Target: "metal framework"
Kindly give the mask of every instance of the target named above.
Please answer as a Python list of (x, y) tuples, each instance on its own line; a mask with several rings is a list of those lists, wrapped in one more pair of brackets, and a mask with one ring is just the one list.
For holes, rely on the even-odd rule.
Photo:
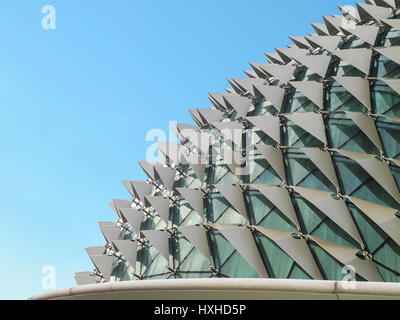
[(350, 12), (339, 6), (343, 14), (323, 17), (325, 24), (312, 23), (317, 34), (290, 37), (294, 44), (267, 54), (268, 63), (250, 63), (252, 70), (244, 71), (248, 78), (228, 80), (232, 88), (225, 93), (209, 93), (212, 108), (189, 110), (196, 125), (178, 124), (175, 131), (181, 144), (159, 142), (159, 150), (165, 158), (165, 163), (138, 162), (148, 177), (147, 181), (123, 181), (124, 185), (132, 197), (131, 201), (114, 199), (110, 205), (119, 218), (117, 222), (100, 222), (100, 228), (107, 245), (85, 249), (95, 267), (94, 271), (75, 273), (77, 285), (134, 280), (195, 278), (261, 278), (342, 280), (344, 266), (351, 266), (358, 281), (400, 282), (400, 78), (400, 0), (368, 0), (357, 4), (357, 10)]

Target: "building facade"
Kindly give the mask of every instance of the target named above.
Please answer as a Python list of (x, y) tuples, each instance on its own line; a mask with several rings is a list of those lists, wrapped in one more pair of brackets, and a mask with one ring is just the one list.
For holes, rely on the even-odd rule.
[(167, 279), (230, 278), (257, 278), (339, 280), (349, 276), (357, 281), (400, 282), (400, 9), (400, 0), (371, 0), (357, 4), (357, 8), (339, 7), (343, 15), (323, 16), (324, 24), (313, 23), (316, 34), (289, 37), (293, 43), (266, 55), (268, 61), (264, 63), (249, 63), (252, 69), (245, 72), (246, 78), (228, 80), (231, 86), (226, 93), (209, 93), (212, 108), (189, 110), (196, 125), (178, 124), (175, 131), (180, 143), (159, 142), (159, 150), (165, 158), (165, 163), (138, 162), (148, 177), (146, 181), (123, 181), (130, 196), (130, 200), (115, 200), (110, 204), (117, 216), (117, 222), (99, 222), (106, 244), (85, 249), (95, 267), (93, 271), (75, 273), (78, 285), (95, 283)]

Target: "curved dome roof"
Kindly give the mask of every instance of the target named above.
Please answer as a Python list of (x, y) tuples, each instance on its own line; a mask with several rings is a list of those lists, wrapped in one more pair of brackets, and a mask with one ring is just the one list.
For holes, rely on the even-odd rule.
[(400, 192), (400, 9), (400, 0), (370, 0), (365, 3), (357, 3), (357, 8), (339, 7), (343, 14), (323, 17), (325, 24), (312, 23), (316, 34), (289, 37), (294, 43), (266, 54), (268, 61), (264, 63), (249, 63), (252, 69), (245, 71), (246, 79), (228, 79), (231, 86), (225, 93), (209, 93), (212, 108), (189, 110), (196, 125), (178, 124), (175, 130), (181, 144), (159, 142), (159, 149), (165, 158), (165, 163), (138, 162), (148, 177), (148, 181), (123, 181), (124, 185), (131, 196), (131, 200), (113, 200), (111, 206), (119, 218), (117, 222), (100, 222), (100, 228), (107, 245), (86, 249), (96, 269), (74, 275), (79, 284), (113, 281), (217, 277), (340, 280), (349, 272), (354, 272), (355, 280), (400, 282)]

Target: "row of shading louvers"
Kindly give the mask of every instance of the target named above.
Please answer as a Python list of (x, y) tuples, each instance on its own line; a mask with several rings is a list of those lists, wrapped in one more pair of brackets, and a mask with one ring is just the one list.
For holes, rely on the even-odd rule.
[[(323, 279), (321, 272), (307, 245), (307, 241), (313, 241), (342, 264), (355, 266), (358, 274), (367, 280), (374, 281), (382, 280), (365, 247), (361, 235), (346, 206), (346, 201), (351, 201), (355, 205), (400, 246), (400, 221), (397, 209), (383, 206), (342, 194), (331, 157), (332, 153), (338, 153), (354, 161), (374, 179), (400, 204), (400, 196), (397, 185), (389, 169), (389, 163), (400, 165), (400, 160), (386, 158), (375, 124), (376, 117), (400, 123), (400, 117), (372, 113), (370, 83), (378, 79), (369, 77), (373, 55), (378, 54), (400, 64), (400, 47), (374, 47), (382, 29), (389, 27), (400, 30), (400, 20), (391, 18), (396, 14), (397, 1), (384, 0), (359, 4), (355, 15), (344, 14), (357, 24), (344, 24), (341, 16), (324, 17), (325, 24), (312, 24), (318, 34), (305, 37), (290, 37), (296, 45), (279, 49), (273, 54), (267, 54), (270, 63), (251, 63), (253, 71), (246, 71), (249, 79), (229, 79), (232, 88), (225, 94), (210, 94), (210, 99), (216, 108), (190, 110), (194, 120), (200, 128), (182, 125), (176, 131), (183, 144), (160, 143), (159, 148), (167, 160), (165, 165), (141, 162), (142, 167), (149, 176), (148, 182), (124, 182), (133, 197), (133, 201), (114, 201), (112, 205), (119, 217), (119, 223), (101, 223), (101, 229), (108, 244), (104, 247), (87, 248), (88, 253), (96, 267), (96, 272), (76, 273), (76, 279), (79, 284), (98, 282), (100, 278), (109, 282), (115, 263), (115, 255), (136, 266), (137, 248), (148, 240), (167, 261), (169, 253), (168, 238), (178, 230), (212, 263), (211, 255), (206, 233), (209, 228), (218, 229), (261, 277), (269, 277), (251, 234), (257, 230), (274, 242), (314, 279)], [(276, 141), (274, 147), (261, 144), (252, 147), (258, 150), (282, 179), (282, 186), (212, 185), (196, 189), (173, 189), (176, 171), (182, 163), (189, 163), (199, 179), (204, 179), (205, 170), (216, 157), (209, 157), (208, 147), (215, 139), (208, 131), (213, 128), (222, 132), (248, 128), (247, 121)], [(193, 209), (204, 219), (203, 199), (209, 189), (217, 189), (229, 202), (237, 212), (247, 219), (247, 213), (243, 198), (244, 189), (252, 187), (257, 189), (297, 226), (299, 233), (295, 234), (286, 231), (248, 225), (246, 227), (209, 224), (171, 228), (160, 230), (140, 230), (143, 216), (155, 211), (168, 226), (169, 208), (177, 196), (184, 197)], [(379, 156), (328, 148), (323, 115), (329, 113), (324, 102), (325, 85), (333, 80), (357, 99), (366, 107), (367, 112), (344, 112), (365, 134), (381, 152)], [(315, 165), (337, 187), (337, 197), (333, 198), (332, 193), (293, 186), (286, 186), (285, 167), (281, 150), (291, 146), (281, 146), (281, 119), (291, 121), (322, 142), (323, 148), (300, 148)], [(300, 194), (360, 244), (360, 249), (350, 248), (322, 239), (302, 234), (290, 197), (292, 191)], [(302, 94), (316, 105), (320, 112), (280, 114), (286, 93), (293, 88)], [(326, 77), (329, 68), (336, 58), (359, 70), (363, 77)], [(262, 97), (269, 101), (279, 114), (247, 117), (257, 97)], [(300, 66), (304, 67), (317, 77), (318, 81), (293, 81), (293, 76)], [(347, 37), (356, 37), (365, 42), (366, 48), (339, 49)], [(129, 226), (133, 228), (137, 237), (135, 241), (120, 239), (121, 226)], [(400, 93), (399, 79), (381, 79), (396, 92)], [(184, 136), (187, 128), (198, 130), (199, 139), (194, 139), (192, 134)], [(155, 186), (161, 179), (162, 196), (153, 196), (161, 186)], [(238, 166), (223, 158), (233, 172)], [(237, 141), (234, 152), (240, 150), (241, 143)], [(190, 149), (188, 154), (178, 149)], [(237, 121), (231, 121), (233, 112)]]

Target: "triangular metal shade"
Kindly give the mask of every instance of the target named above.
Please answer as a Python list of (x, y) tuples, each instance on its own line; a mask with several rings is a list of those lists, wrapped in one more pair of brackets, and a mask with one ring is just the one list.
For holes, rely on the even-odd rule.
[(339, 83), (345, 89), (350, 93), (365, 106), (366, 106), (368, 110), (372, 110), (371, 109), (370, 86), (369, 81), (358, 77), (333, 77), (333, 79)]
[[(259, 78), (266, 79), (268, 79), (270, 77), (261, 67), (261, 65), (267, 64), (263, 63), (249, 63), (252, 68)], [(278, 56), (280, 55), (275, 54)]]
[(265, 115), (261, 116), (255, 116), (247, 117), (246, 119), (252, 123), (255, 126), (266, 134), (273, 139), (274, 139), (279, 145), (281, 140), (280, 134), (281, 136), (280, 127), (280, 121), (279, 117), (275, 117), (267, 113)]
[[(139, 164), (143, 170), (147, 175), (150, 179), (155, 180), (154, 166), (156, 163), (157, 162), (139, 161)], [(129, 187), (127, 186), (126, 186), (127, 188)], [(124, 184), (125, 186), (125, 183)]]
[(327, 28), (325, 24), (317, 23), (311, 23), (312, 26), (318, 35), (322, 36), (326, 36), (329, 35), (328, 29)]
[(280, 114), (283, 103), (285, 95), (286, 90), (276, 86), (255, 86), (254, 89), (255, 93), (260, 95), (267, 99), (267, 100), (271, 102), (275, 109), (279, 112)]
[(266, 57), (268, 58), (271, 63), (275, 64), (284, 65), (285, 63), (282, 58), (278, 53), (274, 52), (272, 53), (265, 53)]
[(134, 192), (133, 187), (131, 183), (131, 181), (124, 180), (126, 181), (122, 181), (123, 184), (127, 190), (131, 195), (134, 199), (136, 196)]
[(358, 112), (345, 112), (348, 116), (360, 129), (374, 144), (380, 151), (383, 151), (383, 149), (378, 132), (377, 131), (374, 118), (368, 116), (362, 113)]
[(285, 189), (281, 187), (277, 186), (259, 185), (252, 185), (252, 187), (259, 190), (267, 199), (269, 201), (280, 211), (295, 225), (299, 228), (299, 222), (294, 208), (292, 202), (289, 192)]
[(218, 110), (206, 109), (197, 109), (199, 114), (202, 118), (203, 122), (210, 123), (220, 121), (223, 117), (224, 115), (225, 114)]
[(136, 269), (136, 265), (137, 253), (138, 248), (136, 243), (135, 241), (127, 240), (117, 240), (113, 242), (115, 247), (119, 250), (121, 254), (129, 263), (134, 269)]
[(111, 222), (99, 222), (99, 226), (102, 233), (107, 242), (107, 243), (111, 243), (115, 240), (117, 240), (120, 238), (121, 228)]
[(241, 166), (243, 158), (242, 153), (236, 150), (234, 150), (230, 148), (213, 148), (213, 153), (215, 153), (219, 155), (222, 159), (224, 163), (230, 170), (234, 175), (238, 177), (242, 174), (242, 170)]
[(362, 260), (355, 255), (359, 252), (359, 250), (319, 238), (313, 236), (312, 239), (314, 241), (323, 249), (330, 255), (340, 262), (345, 266), (354, 266), (356, 273), (363, 277), (368, 281), (377, 282), (383, 281), (373, 261), (369, 260)]
[(207, 235), (205, 229), (201, 226), (187, 226), (183, 227), (178, 227), (178, 230), (182, 233), (184, 237), (188, 239), (191, 244), (198, 250), (210, 261), (211, 261), (211, 257), (210, 250), (208, 243)]
[(400, 20), (398, 19), (381, 19), (381, 23), (382, 22), (387, 25), (391, 27), (396, 30), (400, 30)]
[(317, 113), (309, 112), (305, 112), (303, 113), (298, 113), (284, 114), (285, 117), (318, 139), (326, 145), (327, 141), (323, 119), (322, 115)]
[(106, 249), (104, 246), (95, 246), (91, 247), (85, 248), (85, 250), (88, 255), (88, 256), (97, 255), (103, 255), (105, 253)]
[(394, 9), (398, 8), (400, 3), (399, 0), (374, 0), (374, 1), (377, 6), (390, 8)]
[(151, 205), (163, 220), (167, 224), (169, 220), (169, 200), (165, 198), (158, 196), (154, 197), (147, 197), (147, 199)]
[(339, 18), (331, 16), (324, 16), (323, 18), (329, 34), (333, 36), (334, 36), (340, 33), (340, 26), (343, 22), (342, 23), (343, 16), (342, 16)]
[(194, 210), (203, 220), (204, 218), (204, 209), (203, 196), (204, 196), (202, 191), (198, 189), (193, 189), (177, 188), (176, 190), (181, 194)]
[(78, 286), (84, 285), (95, 284), (97, 283), (97, 277), (92, 273), (88, 272), (85, 274), (78, 274), (76, 273), (74, 277), (76, 282)]
[(351, 49), (347, 49), (337, 50), (332, 51), (333, 54), (341, 59), (347, 63), (351, 64), (353, 66), (365, 74), (369, 75), (372, 58), (372, 50), (364, 48), (355, 48)]
[(219, 130), (220, 133), (225, 136), (226, 139), (231, 141), (235, 144), (237, 148), (241, 148), (242, 146), (242, 142), (243, 126), (241, 123), (231, 122), (220, 122), (216, 123), (212, 123), (212, 126)]
[(247, 220), (248, 219), (246, 206), (244, 201), (243, 192), (241, 188), (241, 187), (234, 185), (215, 185), (216, 188), (233, 207), (233, 208)]
[(375, 26), (352, 26), (343, 30), (347, 32), (354, 35), (363, 41), (364, 41), (372, 46), (374, 46), (380, 30), (379, 27)]
[(110, 203), (109, 204), (110, 207), (118, 217), (121, 218), (121, 215), (119, 211), (112, 202)]
[(312, 102), (316, 105), (321, 109), (323, 109), (324, 105), (323, 104), (323, 96), (324, 98), (323, 92), (324, 90), (323, 85), (321, 82), (313, 81), (292, 81), (288, 83), (299, 91)]
[(400, 246), (400, 218), (396, 217), (397, 209), (394, 209), (367, 201), (348, 196), (346, 197), (376, 224), (389, 236)]
[(250, 230), (245, 228), (237, 227), (232, 228), (223, 228), (219, 230), (222, 234), (232, 245), (239, 253), (254, 269), (262, 278), (269, 278), (269, 277), (253, 237)]
[(273, 77), (277, 78), (281, 83), (287, 83), (293, 76), (294, 70), (295, 72), (296, 67), (289, 65), (282, 65), (266, 64), (262, 64), (258, 67), (260, 67), (262, 71), (263, 71), (270, 76)]
[(331, 61), (331, 57), (327, 55), (308, 55), (310, 56), (299, 57), (295, 58), (296, 61), (305, 66), (312, 72), (313, 72), (319, 75), (323, 78), (325, 78), (328, 69)]
[(178, 165), (182, 163), (185, 163), (185, 153), (181, 146), (176, 143), (171, 143), (167, 142), (157, 141), (158, 148), (165, 157), (166, 157), (175, 164)]
[(400, 64), (400, 46), (392, 46), (394, 47), (378, 48), (374, 48), (374, 50), (378, 52), (384, 56), (398, 64)]
[(198, 132), (191, 130), (186, 130), (181, 132), (182, 136), (183, 136), (188, 139), (188, 141), (201, 151), (203, 155), (208, 155), (208, 153), (209, 147), (211, 143), (212, 137), (209, 133), (204, 131)]
[(209, 93), (209, 98), (210, 100), (216, 107), (222, 109), (220, 110), (225, 110), (226, 108), (225, 102), (223, 98), (224, 94), (225, 93)]
[(357, 10), (354, 10), (354, 7), (342, 6), (338, 6), (339, 9), (345, 18), (356, 23), (360, 21), (361, 19), (359, 14)]
[(200, 128), (199, 127), (195, 125), (185, 124), (178, 123), (176, 126), (178, 131), (180, 132), (184, 130), (188, 130), (199, 131)]
[(204, 162), (201, 157), (193, 154), (191, 154), (190, 157), (187, 158), (187, 161), (189, 165), (193, 170), (196, 175), (201, 182), (203, 183), (206, 166)]
[(293, 48), (277, 48), (275, 49), (285, 63), (287, 63), (291, 62), (294, 58), (304, 56), (308, 53), (308, 50), (306, 49), (302, 49), (295, 47), (291, 47)]
[(266, 82), (265, 81), (264, 79), (256, 78), (244, 78), (240, 79), (234, 78), (236, 79), (230, 79), (228, 80), (229, 82), (233, 81), (239, 86), (243, 89), (243, 92), (247, 92), (251, 94), (253, 96), (255, 95), (253, 86), (256, 85), (262, 85)]
[(362, 247), (364, 246), (363, 241), (354, 222), (348, 209), (345, 202), (339, 199), (335, 199), (332, 197), (332, 193), (323, 191), (303, 188), (295, 186), (294, 188), (300, 195), (311, 203), (330, 219), (346, 232), (350, 236), (358, 242)]
[(343, 150), (339, 150), (335, 149), (335, 151), (340, 153), (346, 157), (355, 161), (379, 184), (400, 204), (400, 194), (396, 183), (394, 179), (388, 164), (381, 161), (377, 159), (375, 155), (371, 155)]
[(160, 165), (156, 165), (154, 168), (161, 179), (164, 185), (168, 190), (172, 191), (173, 186), (175, 178), (176, 172), (175, 170), (169, 167), (165, 167)]
[(325, 152), (318, 148), (302, 148), (302, 150), (305, 154), (314, 164), (332, 183), (338, 190), (340, 189), (339, 184), (333, 164), (331, 156), (329, 152)]
[(388, 79), (384, 78), (386, 79), (379, 79), (383, 81), (390, 87), (399, 95), (400, 95), (400, 79)]
[(258, 75), (252, 70), (244, 70), (243, 72), (250, 78), (258, 78)]
[(141, 235), (140, 234), (142, 221), (143, 221), (143, 216), (144, 216), (143, 212), (135, 209), (130, 208), (128, 209), (121, 209), (121, 212), (123, 216), (124, 216), (126, 220), (132, 227), (137, 236)]
[(124, 208), (129, 208), (132, 206), (132, 202), (127, 200), (117, 199), (113, 199), (112, 201), (112, 205), (113, 205), (116, 211), (118, 216), (121, 218), (123, 218), (121, 215), (120, 210)]
[(94, 255), (90, 257), (93, 263), (97, 269), (107, 281), (109, 281), (112, 273), (113, 264), (114, 260), (114, 257), (105, 255)]
[(308, 49), (310, 48), (310, 44), (306, 41), (305, 37), (301, 36), (292, 36), (288, 37), (297, 45), (297, 47), (304, 49)]
[(284, 182), (286, 182), (286, 176), (282, 152), (281, 150), (272, 146), (270, 146), (262, 144), (259, 144), (255, 146), (257, 149), (264, 157), (283, 181)]
[(320, 272), (318, 267), (308, 246), (305, 240), (301, 239), (296, 239), (291, 236), (291, 232), (257, 226), (256, 229), (261, 233), (277, 244), (285, 253), (289, 256), (314, 279), (319, 280), (323, 280), (323, 277)]
[(202, 118), (201, 119), (199, 112), (198, 114), (198, 110), (194, 109), (190, 109), (187, 111), (189, 111), (191, 115), (193, 120), (195, 121), (197, 125), (201, 126), (204, 125)]
[(159, 252), (162, 257), (169, 263), (169, 240), (168, 233), (163, 231), (157, 230), (147, 230), (142, 232), (144, 235), (150, 242)]
[(369, 4), (365, 4), (357, 2), (357, 6), (360, 17), (363, 20), (367, 20), (371, 18), (377, 20), (377, 21), (391, 17), (393, 14), (392, 10), (389, 8), (382, 7), (376, 6)]
[(151, 193), (153, 189), (153, 186), (150, 184), (144, 181), (131, 181), (131, 183), (135, 196), (139, 198), (139, 199), (144, 205), (145, 201), (145, 197)]
[(249, 98), (238, 96), (227, 96), (229, 97), (224, 97), (225, 102), (230, 106), (237, 112), (240, 117), (244, 118), (247, 114), (252, 104), (252, 102)]
[(339, 44), (342, 40), (342, 37), (338, 36), (310, 36), (305, 38), (311, 45), (315, 47), (319, 47), (327, 50), (331, 52), (336, 49), (337, 49)]

